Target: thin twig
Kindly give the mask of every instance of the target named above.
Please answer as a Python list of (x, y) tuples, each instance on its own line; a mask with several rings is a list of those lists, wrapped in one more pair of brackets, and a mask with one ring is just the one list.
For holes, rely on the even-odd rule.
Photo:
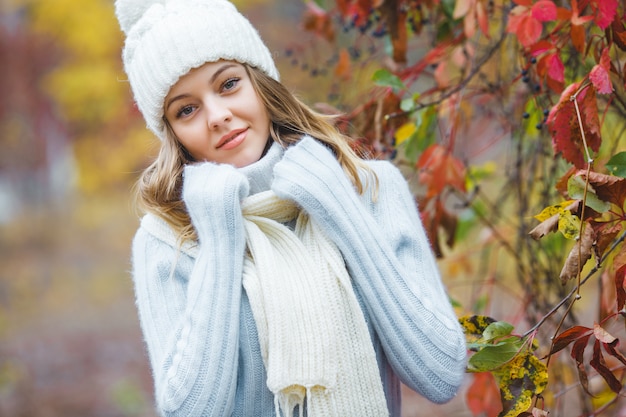
[(580, 285), (574, 288), (557, 304), (536, 324), (521, 336), (526, 337), (538, 329), (550, 317), (554, 314), (578, 291), (578, 287), (584, 285), (600, 268), (602, 263), (615, 248), (626, 239), (626, 232), (623, 232), (621, 236), (613, 242), (611, 246), (605, 253), (600, 260), (588, 273), (585, 278), (581, 280)]

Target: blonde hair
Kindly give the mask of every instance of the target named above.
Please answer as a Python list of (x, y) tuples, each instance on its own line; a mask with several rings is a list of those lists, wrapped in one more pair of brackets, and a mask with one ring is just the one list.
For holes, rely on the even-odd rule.
[[(258, 96), (267, 109), (271, 121), (270, 134), (272, 139), (284, 147), (296, 143), (305, 135), (311, 136), (328, 147), (333, 153), (358, 192), (362, 194), (367, 188), (370, 176), (375, 180), (374, 197), (379, 183), (374, 173), (355, 152), (351, 146), (352, 139), (339, 132), (333, 123), (333, 117), (315, 112), (291, 93), (285, 86), (259, 70), (244, 64), (245, 69)], [(136, 187), (136, 196), (139, 207), (144, 211), (155, 214), (165, 220), (174, 230), (180, 242), (197, 240), (197, 235), (182, 198), (182, 175), (185, 165), (195, 161), (179, 142), (166, 120), (167, 133), (157, 157), (141, 174)], [(366, 183), (361, 178), (359, 172), (366, 173)]]

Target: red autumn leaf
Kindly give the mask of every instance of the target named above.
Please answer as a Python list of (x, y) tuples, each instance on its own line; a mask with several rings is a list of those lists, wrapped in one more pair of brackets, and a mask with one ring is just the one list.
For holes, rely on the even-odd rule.
[(564, 331), (555, 338), (550, 353), (551, 355), (565, 348), (571, 343), (576, 341), (582, 338), (589, 337), (593, 333), (593, 329), (587, 327), (581, 326), (575, 326)]
[(555, 154), (562, 154), (563, 158), (578, 168), (584, 168), (587, 160), (579, 124), (578, 117), (572, 97), (577, 93), (576, 98), (581, 115), (583, 129), (585, 130), (586, 143), (592, 151), (597, 152), (601, 143), (599, 120), (595, 90), (591, 88), (586, 88), (578, 92), (579, 82), (570, 85), (564, 90), (558, 103), (551, 110), (546, 121), (552, 137), (553, 147)]
[(613, 241), (616, 236), (624, 229), (621, 223), (619, 223), (612, 225), (610, 223), (601, 222), (592, 225), (596, 231), (597, 241), (595, 247), (596, 257), (599, 258), (603, 255), (605, 251)]
[(543, 27), (541, 22), (532, 16), (531, 11), (528, 7), (522, 6), (517, 6), (509, 13), (509, 19), (506, 30), (509, 33), (514, 33), (522, 45), (527, 48), (536, 43), (540, 38), (542, 33)]
[(603, 356), (601, 350), (600, 342), (598, 340), (594, 343), (593, 354), (590, 364), (603, 378), (607, 383), (609, 387), (613, 392), (618, 393), (621, 391), (622, 385), (620, 381), (616, 378), (608, 367), (607, 367)]
[(607, 28), (612, 22), (617, 11), (618, 5), (618, 0), (592, 0), (589, 4), (594, 11), (595, 16), (594, 19), (595, 23), (603, 30)]
[(626, 365), (626, 357), (620, 353), (617, 349), (617, 348), (619, 344), (619, 339), (615, 339), (613, 342), (609, 343), (603, 345), (607, 352), (608, 353), (612, 356), (618, 360), (623, 364)]
[(497, 417), (501, 410), (500, 397), (499, 391), (494, 376), (489, 372), (474, 373), (474, 379), (467, 391), (466, 397), (468, 406), (474, 415), (478, 415), (483, 414), (488, 417)]
[(427, 192), (425, 198), (429, 199), (441, 193), (445, 187), (450, 186), (464, 192), (465, 190), (465, 167), (461, 161), (455, 157), (444, 147), (437, 144), (433, 144), (424, 151), (418, 160), (416, 165), (419, 170), (419, 178), (421, 183), (427, 186)]
[(557, 15), (557, 8), (555, 4), (550, 0), (540, 0), (531, 7), (531, 16), (541, 22), (552, 21), (556, 19)]
[[(621, 208), (626, 200), (626, 179), (624, 178), (603, 174), (597, 172), (591, 171), (588, 176), (589, 182), (595, 191), (597, 196), (602, 200), (616, 205)], [(578, 171), (578, 173), (585, 181), (587, 177), (586, 171)]]
[(551, 50), (556, 49), (555, 45), (551, 42), (546, 40), (541, 40), (532, 45), (528, 50), (528, 51), (532, 56), (536, 57), (542, 54)]
[(611, 25), (611, 28), (613, 40), (618, 47), (622, 50), (626, 50), (626, 28), (622, 19), (620, 19), (617, 13)]
[(558, 53), (554, 53), (549, 56), (547, 63), (548, 73), (547, 75), (552, 79), (559, 82), (564, 82), (564, 74), (565, 70), (564, 65)]
[(610, 68), (610, 60), (608, 46), (602, 52), (601, 58), (599, 63), (594, 66), (589, 74), (589, 77), (593, 85), (597, 91), (601, 94), (609, 94), (613, 91), (613, 87), (610, 78), (609, 74)]
[(622, 265), (615, 273), (614, 279), (616, 292), (617, 304), (617, 310), (619, 311), (623, 309), (626, 303), (626, 290), (624, 287), (626, 276), (626, 265)]
[(572, 347), (571, 356), (576, 362), (579, 379), (584, 390), (590, 395), (588, 388), (588, 379), (584, 364), (584, 351), (591, 336), (591, 328), (590, 333), (583, 337), (579, 339), (574, 343)]

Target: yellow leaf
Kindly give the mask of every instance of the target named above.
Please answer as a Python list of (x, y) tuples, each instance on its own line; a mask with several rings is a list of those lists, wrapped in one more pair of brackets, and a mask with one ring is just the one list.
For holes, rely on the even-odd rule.
[(396, 146), (400, 144), (410, 138), (417, 130), (417, 126), (412, 122), (408, 122), (403, 125), (399, 128), (397, 130), (395, 134)]
[(569, 211), (565, 210), (559, 215), (558, 230), (568, 239), (575, 239), (578, 237), (581, 223), (579, 218), (575, 216)]
[(529, 353), (524, 353), (517, 356), (506, 365), (493, 373), (497, 380), (501, 393), (501, 397), (503, 408), (500, 416), (507, 417), (515, 417), (529, 408), (532, 402), (532, 397), (542, 393), (546, 386), (548, 381), (548, 374), (546, 365), (535, 356)]
[(553, 205), (547, 207), (542, 210), (542, 212), (533, 217), (542, 222), (546, 220), (556, 214), (560, 214), (564, 212), (568, 206), (575, 202), (573, 200), (569, 200)]

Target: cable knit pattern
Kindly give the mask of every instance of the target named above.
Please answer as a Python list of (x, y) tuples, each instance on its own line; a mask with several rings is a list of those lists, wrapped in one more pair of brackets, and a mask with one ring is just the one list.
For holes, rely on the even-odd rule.
[(164, 222), (150, 215), (145, 216), (133, 242), (133, 271), (139, 315), (154, 375), (157, 405), (162, 416), (275, 416), (273, 394), (266, 386), (267, 376), (249, 299), (242, 287), (245, 246), (245, 234), (241, 203), (245, 197), (271, 188), (280, 198), (293, 200), (309, 215), (341, 252), (346, 264), (372, 340), (390, 415), (400, 416), (400, 396), (398, 378), (431, 401), (441, 403), (452, 399), (461, 384), (464, 374), (466, 352), (463, 334), (450, 305), (408, 187), (397, 169), (387, 162), (369, 162), (381, 182), (378, 200), (373, 202), (369, 193), (358, 195), (329, 150), (311, 138), (306, 137), (285, 152), (276, 143), (266, 156), (256, 163), (241, 169), (207, 163), (185, 169), (184, 197), (199, 238), (199, 245), (178, 247), (176, 237)]

